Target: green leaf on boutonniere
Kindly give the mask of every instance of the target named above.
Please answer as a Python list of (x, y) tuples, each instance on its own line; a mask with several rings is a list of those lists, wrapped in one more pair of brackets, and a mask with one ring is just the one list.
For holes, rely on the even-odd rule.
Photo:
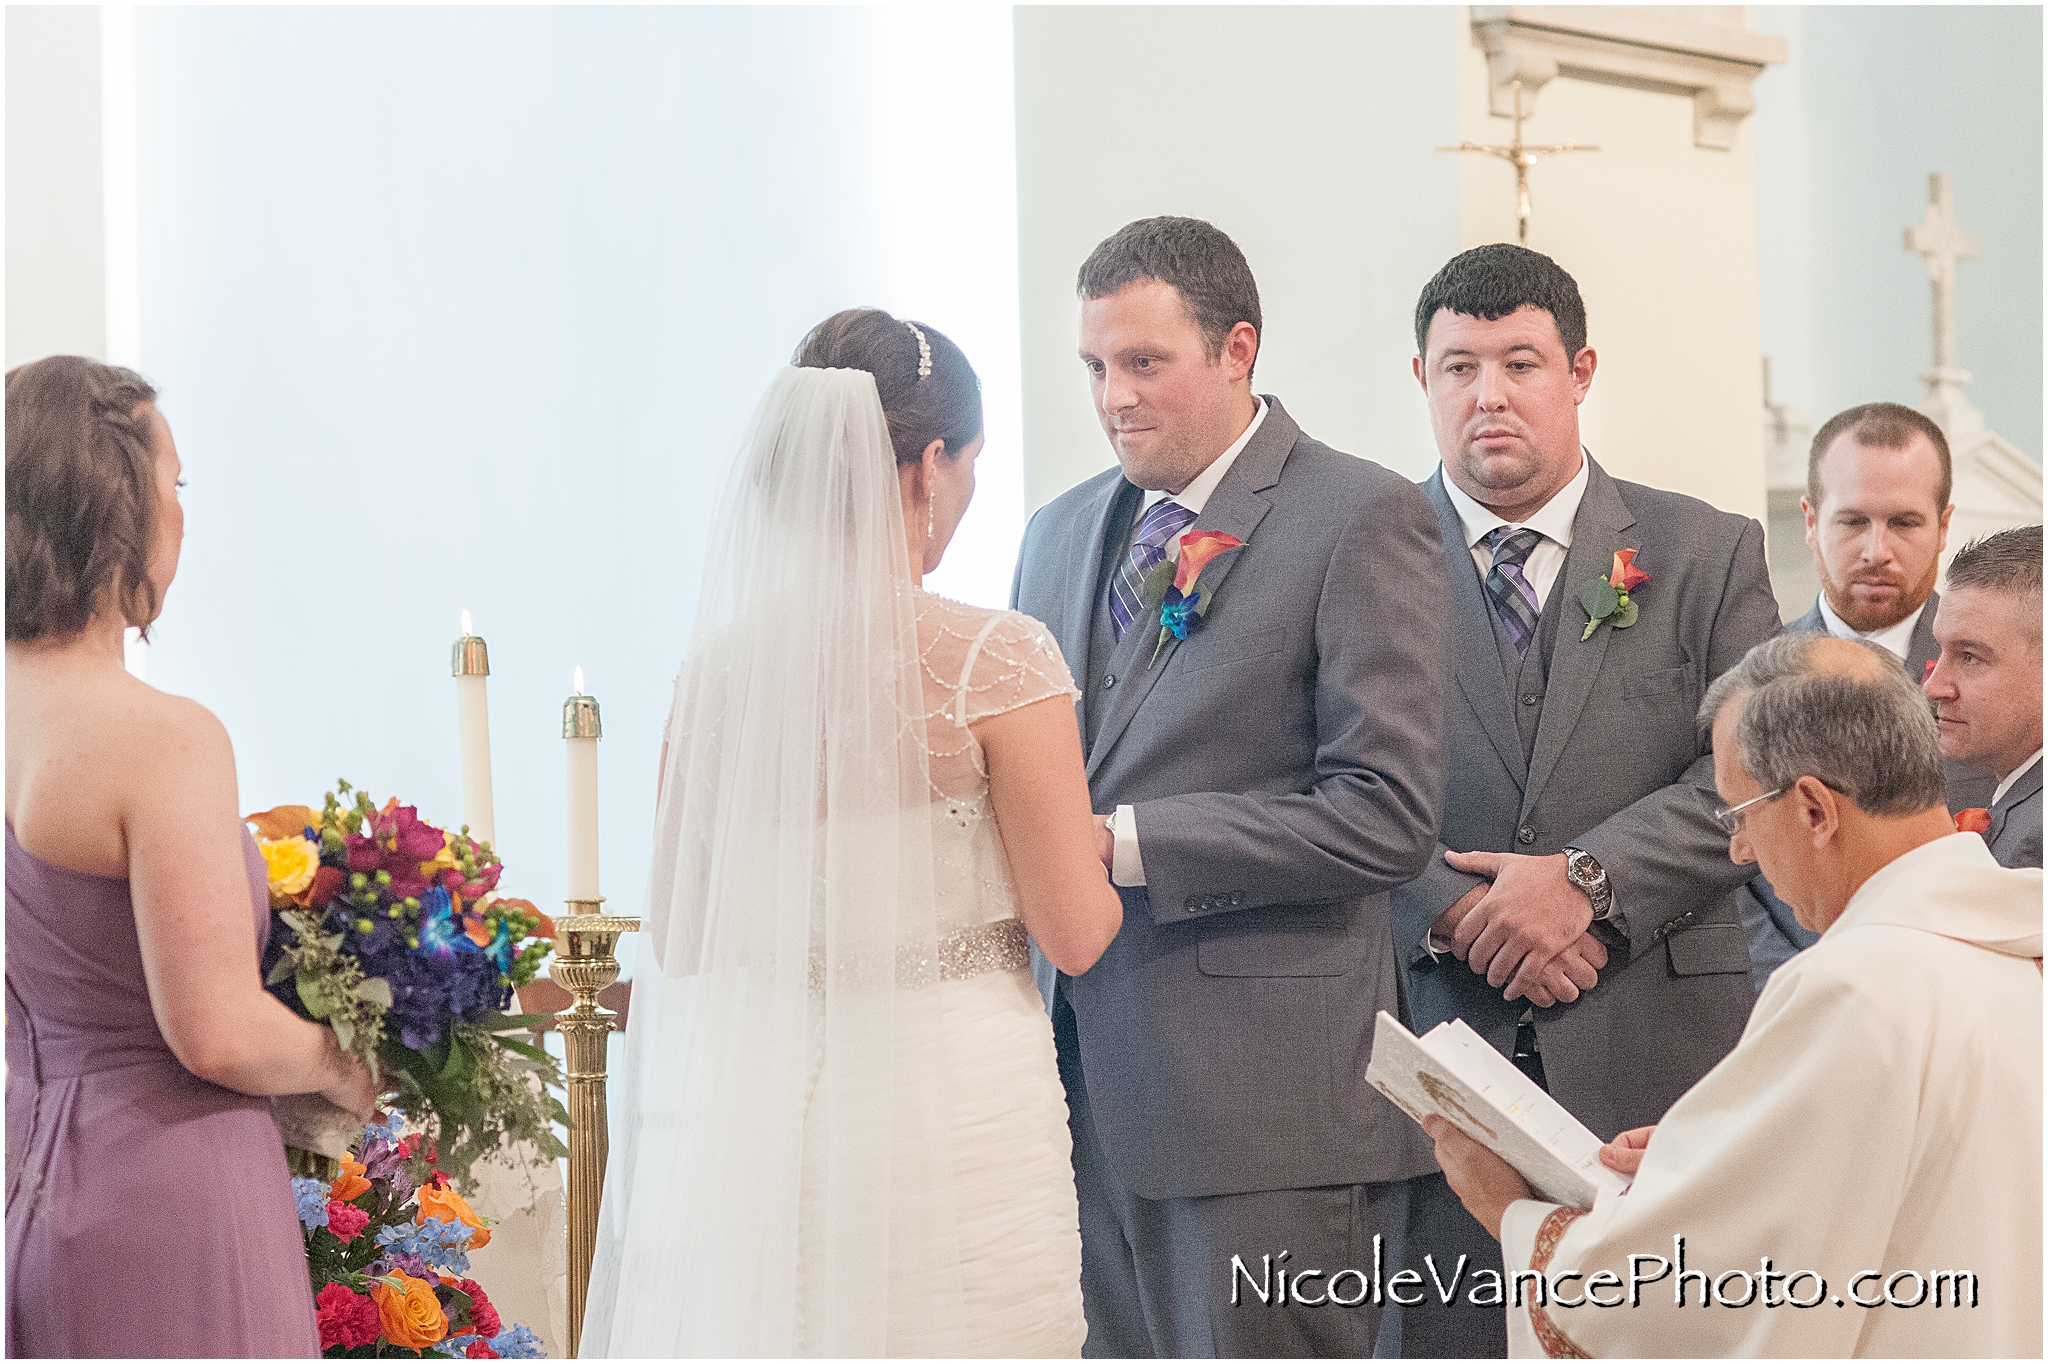
[(1140, 602), (1147, 613), (1156, 615), (1163, 603), (1167, 587), (1174, 581), (1177, 566), (1171, 558), (1163, 558), (1149, 569), (1140, 581)]
[(1595, 577), (1582, 584), (1579, 593), (1579, 600), (1589, 616), (1591, 622), (1596, 623), (1613, 614), (1618, 608), (1620, 593), (1603, 577)]

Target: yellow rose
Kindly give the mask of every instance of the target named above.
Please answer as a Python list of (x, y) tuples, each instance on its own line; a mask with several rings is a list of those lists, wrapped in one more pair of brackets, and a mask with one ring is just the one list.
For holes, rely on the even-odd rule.
[(389, 1278), (396, 1281), (396, 1287), (374, 1278), (369, 1285), (378, 1310), (380, 1325), (387, 1340), (403, 1349), (424, 1350), (444, 1339), (448, 1328), (447, 1318), (429, 1282), (409, 1276), (401, 1271), (393, 1271)]
[(319, 852), (311, 841), (302, 836), (261, 840), (258, 845), (265, 861), (272, 908), (278, 908), (293, 903), (293, 898), (310, 885), (319, 867)]

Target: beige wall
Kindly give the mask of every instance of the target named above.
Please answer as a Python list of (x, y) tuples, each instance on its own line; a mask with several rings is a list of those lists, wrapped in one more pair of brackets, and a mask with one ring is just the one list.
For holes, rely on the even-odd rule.
[(105, 354), (105, 287), (103, 253), (99, 7), (9, 6), (6, 10), (6, 247), (5, 366), (55, 353)]
[[(1592, 142), (1602, 150), (1558, 155), (1540, 162), (1530, 174), (1534, 206), (1529, 246), (1558, 260), (1579, 282), (1600, 367), (1581, 415), (1583, 440), (1605, 469), (1619, 477), (1679, 491), (1760, 520), (1765, 516), (1755, 221), (1753, 121), (1744, 121), (1732, 152), (1696, 148), (1690, 98), (1561, 77), (1546, 84), (1524, 129), (1525, 143)], [(1513, 170), (1504, 160), (1465, 154), (1460, 184), (1462, 246), (1516, 240)], [(1459, 139), (1498, 144), (1510, 141), (1512, 123), (1487, 114), (1485, 59), (1462, 23), (1458, 39)]]

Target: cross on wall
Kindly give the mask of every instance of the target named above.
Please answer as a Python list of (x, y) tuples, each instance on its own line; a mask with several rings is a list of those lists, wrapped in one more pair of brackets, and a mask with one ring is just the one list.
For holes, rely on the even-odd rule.
[(1961, 229), (1954, 212), (1952, 178), (1947, 172), (1934, 172), (1929, 175), (1929, 202), (1922, 224), (1904, 230), (1905, 249), (1923, 255), (1932, 285), (1933, 368), (1937, 373), (1959, 369), (1956, 303), (1957, 270), (1960, 262), (1980, 258), (1981, 238)]

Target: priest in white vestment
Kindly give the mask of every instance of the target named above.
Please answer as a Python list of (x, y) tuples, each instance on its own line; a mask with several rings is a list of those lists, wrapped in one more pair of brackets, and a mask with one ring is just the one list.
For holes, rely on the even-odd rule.
[(1428, 1123), (1447, 1177), (1475, 1216), (1501, 1238), (1510, 1281), (1506, 1305), (1511, 1353), (1521, 1356), (2038, 1356), (2042, 1354), (2042, 872), (2000, 868), (1977, 835), (1956, 833), (1944, 806), (1940, 741), (1925, 703), (1894, 663), (1853, 642), (1789, 634), (1757, 647), (1708, 692), (1701, 719), (1713, 725), (1716, 778), (1735, 861), (1754, 861), (1820, 941), (1773, 974), (1736, 1049), (1674, 1104), (1658, 1126), (1620, 1135), (1601, 1155), (1615, 1169), (1636, 1168), (1632, 1187), (1583, 1213), (1535, 1200), (1513, 1168), (1439, 1118)]

